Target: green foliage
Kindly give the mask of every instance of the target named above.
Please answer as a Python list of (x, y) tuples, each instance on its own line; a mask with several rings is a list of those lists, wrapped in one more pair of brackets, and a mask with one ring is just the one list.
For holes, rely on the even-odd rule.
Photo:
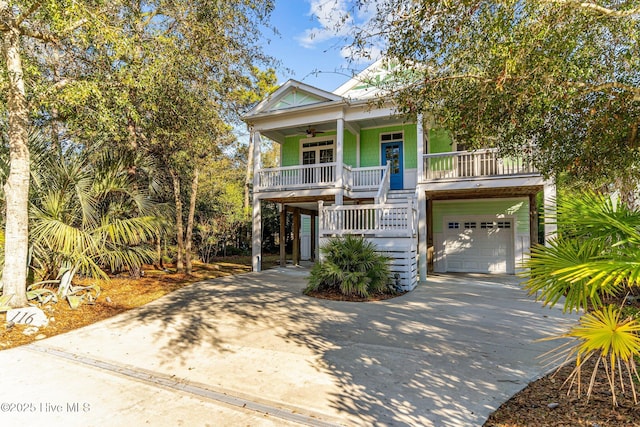
[(640, 113), (640, 17), (638, 0), (632, 0), (619, 3), (539, 0), (509, 1), (504, 0), (449, 2), (434, 0), (409, 2), (402, 0), (375, 1), (363, 0), (356, 7), (368, 11), (374, 18), (357, 31), (351, 47), (361, 56), (382, 45), (386, 57), (393, 59), (392, 78), (369, 82), (391, 90), (401, 109), (409, 113), (424, 112), (434, 126), (450, 129), (457, 140), (472, 146), (496, 146), (506, 153), (528, 153), (540, 169), (549, 174), (565, 173), (591, 182), (611, 182), (618, 178), (620, 186), (631, 179), (635, 186), (639, 172)]
[(558, 217), (554, 220), (559, 223), (560, 236), (547, 247), (539, 245), (532, 248), (532, 256), (525, 264), (530, 274), (525, 286), (531, 294), (536, 294), (538, 299), (552, 305), (564, 297), (564, 310), (569, 311), (602, 307), (602, 296), (618, 294), (626, 288), (637, 287), (640, 281), (640, 212), (629, 208), (619, 200), (613, 200), (609, 197), (592, 193), (585, 193), (561, 199), (558, 205)]
[(317, 290), (335, 290), (345, 295), (355, 295), (366, 297), (373, 293), (377, 293), (386, 291), (390, 282), (390, 272), (387, 258), (377, 253), (373, 244), (361, 237), (349, 235), (344, 237), (331, 239), (321, 250), (325, 258), (323, 262), (316, 263), (310, 272), (309, 284), (305, 290), (305, 294)]
[[(557, 350), (569, 360), (576, 357), (576, 366), (569, 380), (572, 384), (577, 381), (579, 394), (581, 390), (581, 369), (584, 362), (592, 357), (597, 357), (587, 392), (590, 396), (597, 370), (603, 365), (612, 393), (613, 404), (616, 404), (615, 380), (617, 375), (623, 390), (625, 381), (630, 385), (634, 398), (637, 402), (633, 379), (640, 379), (634, 361), (640, 354), (640, 322), (630, 311), (605, 303), (605, 297), (614, 297), (630, 290), (637, 290), (640, 282), (640, 212), (630, 208), (619, 200), (593, 193), (583, 193), (564, 198), (559, 203), (557, 220), (561, 234), (548, 247), (536, 246), (525, 265), (530, 271), (524, 287), (539, 300), (552, 306), (564, 299), (564, 311), (585, 311), (579, 325), (557, 338), (575, 338), (574, 342)], [(626, 378), (621, 366), (626, 368)]]
[(622, 319), (620, 308), (612, 305), (607, 306), (586, 314), (581, 317), (579, 324), (558, 338), (575, 338), (574, 344), (565, 351), (566, 360), (576, 358), (576, 366), (567, 380), (570, 384), (570, 388), (577, 382), (579, 396), (582, 388), (582, 367), (585, 362), (592, 358), (596, 359), (590, 382), (586, 392), (588, 398), (591, 394), (597, 373), (602, 364), (611, 391), (613, 405), (617, 407), (616, 388), (616, 378), (618, 378), (621, 389), (625, 391), (625, 384), (629, 384), (634, 401), (637, 405), (638, 401), (635, 387), (635, 383), (640, 380), (635, 361), (640, 355), (640, 320), (629, 317)]

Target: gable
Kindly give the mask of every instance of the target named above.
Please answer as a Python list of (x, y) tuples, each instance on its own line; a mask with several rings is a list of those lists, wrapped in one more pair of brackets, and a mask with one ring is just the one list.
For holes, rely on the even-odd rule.
[(268, 113), (278, 111), (339, 101), (344, 100), (341, 96), (323, 90), (294, 80), (289, 80), (281, 86), (267, 98), (262, 101), (248, 113), (246, 117), (254, 116), (263, 113)]
[(300, 90), (293, 89), (287, 93), (283, 96), (276, 102), (266, 111), (271, 111), (308, 105), (327, 101), (327, 99), (304, 91)]
[(384, 93), (384, 86), (393, 76), (393, 72), (398, 66), (397, 62), (382, 58), (371, 65), (334, 91), (334, 93), (343, 97), (353, 99), (368, 99)]

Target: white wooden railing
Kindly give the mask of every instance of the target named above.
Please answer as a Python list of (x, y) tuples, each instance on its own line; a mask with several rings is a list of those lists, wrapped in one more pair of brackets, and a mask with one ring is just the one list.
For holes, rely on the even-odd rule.
[(394, 204), (336, 205), (325, 206), (319, 201), (319, 237), (336, 236), (350, 234), (395, 237), (412, 237), (416, 235), (417, 229), (417, 211), (415, 206), (412, 202)]
[(355, 190), (364, 189), (362, 190), (371, 189), (375, 189), (379, 187), (383, 177), (386, 166), (365, 167), (359, 168), (354, 168), (346, 165), (344, 169), (345, 170), (346, 178), (345, 182), (347, 183), (348, 188)]
[(302, 165), (262, 169), (258, 170), (258, 189), (270, 189), (299, 188), (330, 187), (335, 184), (336, 174), (336, 163), (320, 163), (322, 164)]
[(473, 151), (452, 152), (424, 155), (425, 180), (453, 179), (497, 176), (527, 174), (532, 174), (538, 172), (530, 162), (521, 157), (499, 157), (496, 149), (485, 149)]
[(387, 196), (390, 189), (390, 161), (387, 161), (379, 188), (377, 193), (375, 197), (375, 204), (385, 204), (387, 200)]
[[(337, 178), (336, 171), (337, 163), (320, 163), (322, 164), (302, 165), (261, 169), (257, 171), (258, 177), (258, 191), (271, 190), (278, 190), (296, 188), (326, 188), (335, 186)], [(386, 166), (356, 168), (346, 165), (343, 168), (343, 181), (345, 189), (354, 190), (377, 190), (382, 182)]]

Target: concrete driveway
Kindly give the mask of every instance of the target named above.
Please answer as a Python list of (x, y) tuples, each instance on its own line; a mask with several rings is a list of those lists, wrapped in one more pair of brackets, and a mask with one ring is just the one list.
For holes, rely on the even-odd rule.
[(538, 338), (563, 331), (576, 320), (555, 309), (543, 308), (526, 296), (512, 276), (431, 275), (427, 285), (396, 299), (372, 303), (355, 303), (318, 300), (301, 295), (308, 269), (288, 267), (208, 281), (188, 286), (153, 303), (96, 324), (23, 347), (0, 351), (2, 376), (0, 424), (9, 425), (121, 426), (126, 425), (218, 426), (223, 425), (382, 425), (469, 426), (482, 425), (489, 414), (509, 397), (548, 370), (535, 359), (558, 342), (533, 342)]

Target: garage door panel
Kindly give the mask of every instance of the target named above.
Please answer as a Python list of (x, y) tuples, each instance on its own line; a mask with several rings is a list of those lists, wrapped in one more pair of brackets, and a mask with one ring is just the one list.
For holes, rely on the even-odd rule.
[(445, 254), (447, 271), (454, 272), (510, 273), (513, 265), (513, 248), (512, 225), (511, 220), (505, 220), (495, 221), (494, 219), (480, 218), (469, 219), (467, 218), (462, 221), (450, 219), (444, 224), (449, 226), (445, 233)]

